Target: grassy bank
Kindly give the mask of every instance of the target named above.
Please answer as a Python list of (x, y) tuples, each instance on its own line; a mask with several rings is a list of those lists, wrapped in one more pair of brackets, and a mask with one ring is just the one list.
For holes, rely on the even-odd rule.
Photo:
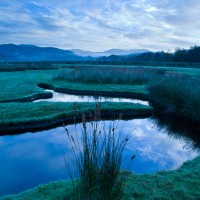
[[(200, 157), (198, 157), (193, 160), (185, 163), (179, 169), (171, 171), (161, 172), (156, 173), (151, 175), (146, 174), (142, 175), (138, 175), (130, 173), (127, 173), (128, 178), (125, 186), (124, 193), (125, 191), (124, 199), (131, 200), (138, 199), (161, 199), (172, 200), (170, 199), (179, 200), (196, 200), (200, 198)], [(70, 182), (64, 181), (59, 181), (39, 186), (33, 189), (23, 192), (19, 194), (0, 198), (2, 200), (25, 200), (23, 199), (32, 200), (38, 200), (49, 199), (54, 200), (61, 199), (59, 200), (70, 199), (77, 199), (72, 197), (72, 186)]]
[(161, 111), (167, 113), (175, 113), (177, 116), (185, 118), (193, 122), (199, 122), (200, 120), (200, 83), (199, 79), (195, 78), (194, 79), (182, 78), (177, 79), (173, 78), (166, 78), (162, 80), (152, 83), (149, 88), (149, 93), (151, 100), (155, 106), (155, 107), (162, 108), (156, 110)]
[(131, 174), (127, 182), (127, 186), (125, 190), (126, 195), (126, 199), (169, 199), (186, 200), (199, 199), (200, 197), (200, 156), (195, 159), (187, 162), (183, 164), (183, 166), (178, 169), (173, 171), (164, 172), (159, 172), (155, 174), (151, 175), (137, 175)]
[(0, 98), (0, 102), (5, 101), (17, 101), (17, 99), (25, 98), (40, 94), (46, 94), (46, 92), (41, 88), (37, 86), (39, 83), (43, 83), (52, 85), (55, 87), (66, 89), (75, 90), (73, 91), (80, 90), (84, 91), (86, 90), (97, 91), (118, 92), (141, 93), (147, 93), (145, 86), (132, 85), (108, 84), (90, 84), (76, 83), (60, 80), (53, 80), (53, 77), (61, 70), (27, 70), (29, 71), (11, 72), (0, 72), (0, 83), (1, 87)]
[[(42, 129), (58, 125), (62, 125), (63, 122), (69, 123), (73, 123), (74, 117), (74, 103), (63, 103), (57, 102), (59, 103), (45, 102), (39, 102), (35, 103), (1, 103), (0, 106), (1, 115), (0, 116), (0, 134), (10, 133), (19, 131), (23, 132), (24, 131)], [(140, 104), (124, 103), (112, 103), (106, 102), (101, 104), (102, 114), (105, 118), (108, 117), (120, 116), (119, 115), (122, 111), (125, 117), (146, 117), (151, 116), (152, 112), (152, 108), (149, 106), (145, 106)], [(76, 103), (76, 107), (77, 117), (81, 118), (81, 112), (89, 113), (95, 110), (96, 103)]]
[[(63, 78), (63, 73), (67, 73), (69, 77), (69, 75), (72, 71), (73, 66), (65, 69), (43, 70), (31, 70), (11, 72), (0, 72), (0, 83), (1, 87), (0, 98), (0, 102), (4, 101), (17, 101), (17, 99), (25, 98), (29, 98), (35, 95), (42, 94), (46, 95), (46, 92), (41, 88), (36, 85), (43, 83), (51, 85), (56, 88), (60, 88), (74, 90), (74, 91), (79, 90), (85, 91), (90, 90), (90, 91), (111, 92), (117, 92), (121, 93), (125, 92), (130, 93), (135, 93), (148, 94), (147, 86), (151, 82), (161, 77), (171, 77), (190, 76), (191, 77), (200, 75), (200, 70), (191, 68), (173, 68), (165, 67), (167, 68), (159, 67), (155, 68), (151, 67), (136, 67), (132, 66), (123, 68), (115, 67), (104, 66), (97, 70), (104, 78), (104, 72), (109, 71), (105, 77), (106, 77), (102, 83), (96, 82), (90, 82), (90, 78), (86, 84), (84, 81), (72, 82)], [(89, 77), (90, 73), (88, 71), (91, 67), (82, 67), (85, 69), (85, 73), (83, 73), (82, 78)], [(128, 72), (136, 72), (137, 76), (133, 73), (133, 77)], [(121, 71), (126, 70), (124, 77)], [(113, 74), (113, 69), (115, 72), (115, 68), (119, 70)], [(118, 74), (118, 78), (114, 77), (115, 74)], [(62, 76), (60, 78), (54, 78)], [(99, 78), (101, 76), (95, 76)], [(91, 66), (95, 68), (98, 67)], [(81, 67), (81, 72), (83, 71)]]
[(0, 97), (0, 102), (8, 100), (9, 101), (18, 99), (23, 98), (25, 98), (40, 94), (44, 94), (46, 93), (43, 89), (38, 87), (37, 84), (42, 81), (46, 81), (50, 79), (53, 75), (55, 72), (55, 70), (41, 70), (33, 71), (29, 70), (29, 71), (9, 72), (1, 72), (0, 75), (0, 84), (1, 88)]

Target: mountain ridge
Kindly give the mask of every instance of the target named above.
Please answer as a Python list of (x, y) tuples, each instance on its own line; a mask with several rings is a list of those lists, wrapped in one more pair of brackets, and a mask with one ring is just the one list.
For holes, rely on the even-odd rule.
[[(4, 44), (0, 45), (0, 54), (3, 54), (3, 60), (8, 61), (56, 61), (75, 60), (80, 60), (80, 57), (76, 55), (72, 52), (68, 50), (64, 50), (52, 47), (39, 47), (34, 45), (24, 44), (17, 45), (13, 44)], [(2, 60), (1, 57), (0, 60)]]
[(101, 52), (96, 52), (86, 51), (78, 49), (65, 50), (53, 47), (40, 47), (35, 45), (29, 44), (20, 44), (18, 45), (10, 43), (11, 44), (0, 44), (0, 61), (7, 61), (5, 62), (14, 61), (64, 61), (85, 60), (90, 60), (95, 59), (99, 57), (109, 56), (113, 55), (122, 56), (133, 54), (140, 54), (146, 52), (151, 52), (145, 49), (132, 49), (128, 50), (120, 49), (111, 49)]
[(78, 49), (69, 49), (77, 55), (81, 56), (85, 57), (83, 56), (99, 57), (105, 56), (118, 55), (120, 56), (134, 54), (139, 54), (143, 53), (150, 52), (149, 50), (145, 49), (131, 49), (127, 50), (121, 49), (110, 49), (102, 52), (98, 52), (86, 51)]

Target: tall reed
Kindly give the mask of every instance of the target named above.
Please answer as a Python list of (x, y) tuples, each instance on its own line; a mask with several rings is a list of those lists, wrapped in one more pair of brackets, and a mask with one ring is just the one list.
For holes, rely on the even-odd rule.
[(196, 122), (200, 122), (200, 81), (198, 78), (194, 77), (193, 78), (185, 77), (176, 78), (168, 77), (156, 82), (153, 82), (149, 87), (149, 93), (151, 100), (153, 104), (159, 107), (163, 108), (164, 112), (169, 113), (174, 113), (178, 116), (183, 117), (190, 120), (191, 121)]
[(154, 79), (156, 75), (157, 76), (164, 74), (164, 70), (152, 68), (145, 67), (88, 67), (84, 66), (86, 67), (71, 67), (71, 72), (64, 70), (60, 71), (54, 78), (54, 79), (59, 80), (65, 80), (71, 82), (95, 83), (108, 84), (135, 84), (139, 85), (148, 83), (149, 82)]
[[(122, 174), (120, 170), (121, 165), (123, 160), (123, 153), (126, 146), (130, 138), (128, 134), (124, 134), (121, 132), (117, 134), (117, 129), (118, 123), (114, 123), (107, 127), (101, 120), (100, 104), (96, 104), (96, 110), (94, 114), (90, 114), (90, 118), (88, 123), (84, 112), (82, 118), (82, 124), (81, 139), (79, 142), (78, 138), (71, 134), (67, 127), (65, 127), (68, 138), (70, 142), (76, 165), (77, 169), (77, 176), (78, 180), (75, 185), (76, 197), (78, 199), (89, 199), (87, 200), (100, 199), (110, 200), (117, 199), (122, 199), (123, 195), (123, 190), (125, 178)], [(134, 158), (135, 157), (130, 157), (130, 163)]]

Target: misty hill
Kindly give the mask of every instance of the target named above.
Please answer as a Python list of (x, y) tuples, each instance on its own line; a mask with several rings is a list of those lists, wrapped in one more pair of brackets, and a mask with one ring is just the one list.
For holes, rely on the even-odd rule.
[(143, 53), (149, 52), (151, 52), (145, 49), (132, 49), (128, 50), (118, 49), (112, 49), (102, 52), (94, 52), (79, 50), (80, 49), (65, 50), (57, 48), (49, 47), (40, 47), (32, 45), (20, 44), (22, 45), (8, 44), (4, 44), (0, 45), (0, 61), (7, 61), (5, 62), (14, 61), (66, 61), (91, 60), (95, 60), (99, 57), (107, 57), (113, 55), (120, 56), (135, 55), (139, 55)]
[(5, 60), (7, 58), (5, 54), (1, 53), (0, 54), (0, 61), (3, 60)]
[(77, 55), (84, 57), (90, 56), (93, 57), (99, 57), (115, 55), (121, 56), (133, 54), (139, 54), (147, 52), (151, 52), (149, 50), (143, 49), (132, 49), (128, 50), (118, 49), (112, 49), (105, 51), (101, 52), (97, 52), (85, 51), (77, 49), (71, 49), (72, 52)]
[(0, 61), (66, 61), (77, 60), (81, 60), (81, 57), (74, 54), (72, 51), (49, 47), (40, 47), (32, 45), (22, 45), (6, 44), (2, 44), (4, 45), (0, 45)]
[(95, 52), (85, 51), (77, 49), (71, 50), (63, 50), (58, 48), (48, 47), (40, 47), (32, 45), (28, 45), (20, 44), (22, 45), (8, 44), (2, 44), (0, 47), (0, 62), (23, 61), (82, 61), (109, 62), (170, 62), (200, 62), (200, 46), (194, 46), (189, 49), (183, 49), (177, 48), (175, 52), (171, 53), (162, 51), (158, 52), (152, 52), (145, 49), (132, 49), (128, 50), (118, 49), (112, 49), (102, 52)]

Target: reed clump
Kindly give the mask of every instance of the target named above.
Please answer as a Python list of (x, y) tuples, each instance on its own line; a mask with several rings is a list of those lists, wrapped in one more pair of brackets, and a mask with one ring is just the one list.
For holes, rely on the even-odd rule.
[(200, 122), (200, 83), (199, 79), (195, 78), (182, 77), (178, 78), (174, 78), (170, 77), (172, 78), (163, 78), (162, 80), (153, 82), (149, 87), (149, 93), (151, 100), (156, 107), (160, 107), (163, 112), (163, 109), (165, 113), (175, 113), (177, 116), (182, 117), (188, 119), (193, 122)]
[(164, 74), (164, 70), (154, 68), (140, 67), (94, 67), (88, 66), (89, 67), (84, 66), (86, 67), (71, 67), (71, 71), (70, 72), (65, 70), (60, 71), (54, 78), (54, 79), (59, 80), (65, 80), (71, 82), (78, 82), (96, 84), (133, 84), (140, 85), (148, 83), (156, 77), (161, 75)]
[[(117, 125), (112, 124), (108, 128), (101, 120), (100, 104), (96, 104), (96, 110), (94, 114), (91, 113), (89, 117), (89, 123), (85, 115), (83, 112), (82, 119), (82, 126), (81, 137), (80, 142), (75, 135), (71, 135), (67, 127), (65, 129), (72, 148), (73, 156), (76, 164), (77, 172), (77, 177), (76, 181), (72, 180), (74, 187), (73, 199), (89, 199), (87, 200), (100, 199), (110, 200), (117, 199), (122, 199), (123, 195), (123, 190), (125, 178), (120, 170), (121, 165), (123, 160), (123, 153), (126, 146), (130, 138), (128, 134), (126, 135), (122, 133), (116, 135), (117, 129), (116, 131)], [(133, 155), (130, 159), (130, 163), (134, 159)], [(76, 107), (74, 112), (76, 113)], [(76, 121), (76, 114), (75, 118)]]

